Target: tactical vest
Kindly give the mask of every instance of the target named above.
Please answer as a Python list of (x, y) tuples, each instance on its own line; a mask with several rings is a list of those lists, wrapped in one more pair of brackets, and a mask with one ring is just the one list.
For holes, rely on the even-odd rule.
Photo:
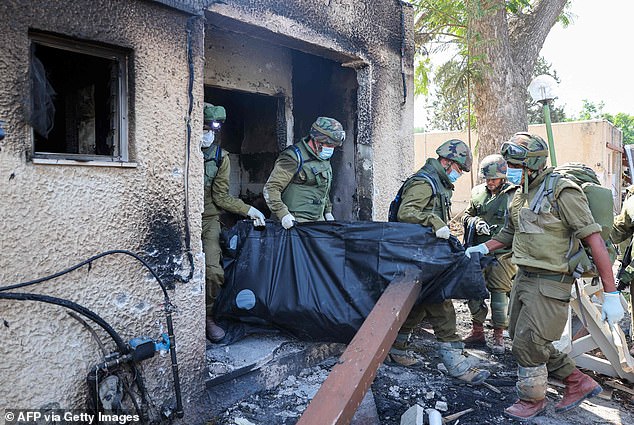
[[(542, 181), (554, 170), (549, 167), (530, 184), (528, 194), (518, 191), (511, 202), (510, 217), (515, 227), (515, 234), (512, 248), (514, 262), (519, 266), (523, 266), (546, 270), (558, 273), (571, 274), (569, 267), (569, 259), (571, 255), (579, 250), (580, 243), (561, 220), (557, 209), (552, 206), (548, 196), (539, 196)], [(563, 189), (572, 188), (580, 190), (578, 186), (565, 178), (560, 178), (553, 189), (554, 199), (558, 199), (559, 195)], [(541, 197), (541, 202), (534, 205), (533, 201), (536, 196)]]
[[(475, 245), (486, 242), (501, 231), (505, 223), (508, 212), (508, 208), (513, 195), (518, 187), (510, 183), (505, 181), (496, 196), (492, 196), (484, 183), (474, 188), (472, 196), (472, 200), (475, 211), (475, 215), (485, 219), (491, 230), (490, 235), (475, 235), (473, 244)], [(501, 253), (511, 251), (509, 250), (499, 250), (495, 253)], [(495, 206), (496, 211), (491, 212), (490, 209)]]
[(443, 180), (439, 173), (438, 168), (442, 169), (442, 167), (436, 158), (430, 158), (421, 169), (432, 181), (434, 186), (432, 189), (434, 193), (433, 202), (429, 202), (425, 208), (423, 208), (423, 212), (433, 213), (441, 218), (443, 222), (448, 223), (451, 217), (451, 201), (453, 186), (445, 175), (445, 179)]
[(286, 155), (298, 162), (298, 169), (290, 183), (281, 194), (282, 201), (287, 207), (290, 212), (299, 221), (322, 221), (332, 182), (332, 168), (329, 160), (322, 160), (316, 156), (306, 143), (308, 139), (304, 138), (294, 146), (298, 148), (300, 155), (299, 159), (295, 150), (290, 147), (282, 151), (280, 155)]

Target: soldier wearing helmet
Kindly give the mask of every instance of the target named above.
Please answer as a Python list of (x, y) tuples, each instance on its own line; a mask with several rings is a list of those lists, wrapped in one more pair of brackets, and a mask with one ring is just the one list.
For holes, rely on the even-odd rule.
[(569, 255), (583, 251), (582, 243), (589, 247), (604, 288), (603, 318), (610, 323), (617, 323), (624, 314), (616, 288), (610, 259), (601, 232), (602, 228), (593, 218), (587, 199), (581, 188), (570, 180), (554, 172), (554, 167), (546, 167), (548, 152), (547, 145), (541, 137), (527, 133), (517, 133), (502, 145), (501, 154), (506, 160), (510, 170), (518, 170), (520, 186), (510, 205), (505, 227), (489, 241), (469, 248), (464, 252), (468, 256), (477, 253), (484, 254), (503, 248), (512, 246), (512, 260), (519, 268), (511, 291), (509, 333), (513, 341), (512, 352), (518, 363), (518, 380), (516, 386), (519, 400), (505, 410), (507, 415), (520, 420), (526, 420), (539, 414), (547, 407), (546, 394), (548, 375), (564, 381), (565, 387), (564, 398), (554, 407), (557, 412), (567, 411), (579, 405), (584, 399), (598, 395), (602, 390), (599, 384), (576, 368), (575, 362), (566, 354), (557, 350), (551, 342), (560, 339), (567, 320), (571, 288), (575, 279), (579, 255)]
[[(507, 181), (507, 162), (500, 154), (486, 156), (480, 163), (480, 177), (486, 181), (472, 189), (470, 204), (462, 219), (465, 230), (465, 247), (485, 242), (501, 230), (506, 219), (508, 206), (515, 193), (517, 186)], [(518, 269), (511, 261), (510, 249), (501, 249), (494, 253), (497, 261), (492, 262), (484, 269), (484, 275), (487, 287), (491, 294), (491, 320), (493, 327), (493, 341), (492, 348), (493, 352), (504, 353), (504, 343), (503, 332), (508, 326), (508, 302), (513, 277)], [(484, 323), (488, 314), (487, 303), (483, 300), (468, 300), (472, 321), (472, 330), (470, 335), (463, 341), (467, 347), (472, 346), (485, 346)]]
[[(451, 236), (448, 224), (450, 217), (451, 198), (454, 187), (453, 183), (466, 171), (470, 171), (472, 163), (472, 155), (467, 145), (459, 139), (445, 141), (436, 151), (438, 158), (429, 158), (420, 170), (404, 183), (400, 204), (397, 214), (398, 221), (418, 224), (430, 228), (437, 238), (447, 239)], [(463, 351), (464, 346), (456, 329), (456, 315), (451, 299), (439, 304), (421, 304), (414, 306), (406, 321), (402, 326), (388, 356), (391, 361), (407, 366), (413, 365), (418, 362), (409, 349), (409, 341), (412, 331), (424, 318), (428, 318), (432, 323), (442, 361), (451, 376), (473, 384), (481, 384), (490, 375), (488, 371), (476, 369), (472, 358), (466, 357)]]
[(260, 211), (229, 194), (230, 162), (225, 151), (221, 149), (215, 138), (226, 118), (226, 112), (224, 107), (205, 103), (203, 111), (203, 134), (201, 142), (201, 148), (204, 160), (204, 210), (202, 216), (202, 242), (205, 255), (206, 305), (206, 337), (213, 342), (218, 342), (224, 338), (226, 332), (213, 321), (213, 306), (224, 279), (224, 271), (221, 264), (220, 233), (220, 222), (219, 217), (221, 210), (248, 217), (254, 220), (254, 224), (258, 226), (265, 226), (265, 217)]
[(332, 171), (330, 159), (334, 152), (335, 148), (341, 146), (345, 139), (345, 133), (341, 124), (336, 119), (325, 117), (318, 117), (312, 125), (308, 135), (295, 144), (288, 147), (281, 152), (263, 189), (263, 194), (269, 208), (278, 218), (285, 229), (291, 228), (295, 222), (334, 220), (330, 195), (332, 180)]

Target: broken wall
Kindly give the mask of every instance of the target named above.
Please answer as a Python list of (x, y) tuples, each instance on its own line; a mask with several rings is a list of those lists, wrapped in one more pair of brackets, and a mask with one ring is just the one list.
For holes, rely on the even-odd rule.
[[(4, 45), (0, 70), (0, 117), (5, 123), (6, 137), (0, 144), (0, 192), (2, 219), (0, 223), (0, 286), (46, 276), (107, 250), (124, 249), (137, 253), (156, 269), (166, 284), (175, 288), (168, 293), (179, 310), (173, 315), (185, 412), (192, 416), (196, 398), (202, 394), (204, 371), (204, 259), (200, 244), (202, 201), (202, 157), (198, 143), (201, 134), (202, 98), (202, 21), (196, 17), (191, 21), (194, 75), (191, 147), (187, 152), (188, 84), (187, 26), (190, 15), (149, 1), (68, 0), (64, 2), (7, 0), (0, 3), (0, 36)], [(129, 110), (126, 119), (128, 160), (69, 160), (33, 155), (33, 131), (30, 125), (30, 33), (60, 36), (72, 47), (88, 42), (100, 47), (119, 49), (128, 55), (125, 101)], [(35, 302), (0, 300), (0, 359), (0, 392), (4, 407), (40, 408), (46, 406), (84, 409), (86, 397), (86, 375), (104, 356), (88, 330), (61, 307)], [(120, 254), (105, 257), (72, 273), (19, 291), (46, 294), (74, 301), (102, 316), (126, 340), (140, 336), (158, 337), (165, 329), (162, 291), (147, 270), (131, 258)], [(158, 356), (140, 365), (157, 413), (163, 402), (174, 400), (170, 356)], [(186, 222), (190, 222), (192, 265), (187, 255)], [(115, 348), (109, 337), (98, 328), (97, 333), (109, 351)], [(188, 166), (189, 186), (185, 186)]]

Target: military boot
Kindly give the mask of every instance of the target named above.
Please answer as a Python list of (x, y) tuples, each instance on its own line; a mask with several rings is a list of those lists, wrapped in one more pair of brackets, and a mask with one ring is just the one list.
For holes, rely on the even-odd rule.
[(413, 353), (408, 349), (409, 347), (410, 333), (400, 333), (400, 331), (386, 357), (385, 362), (389, 364), (396, 364), (408, 367), (416, 365), (420, 363)]
[(525, 421), (536, 416), (545, 410), (547, 405), (546, 394), (548, 372), (545, 364), (535, 367), (518, 367), (518, 379), (516, 388), (519, 400), (509, 407), (504, 410), (505, 414), (513, 418), (521, 421)]
[(493, 337), (493, 343), (491, 347), (491, 350), (495, 353), (499, 354), (503, 354), (505, 350), (504, 340), (503, 333), (504, 330), (501, 328), (494, 328)]
[(486, 342), (484, 332), (484, 328), (483, 324), (472, 321), (472, 330), (470, 335), (463, 340), (466, 347), (482, 347), (486, 346)]
[(590, 377), (576, 368), (570, 375), (563, 380), (564, 384), (566, 385), (563, 398), (555, 407), (555, 412), (565, 412), (579, 405), (584, 399), (596, 396), (604, 390), (599, 384)]
[(206, 337), (212, 342), (216, 343), (222, 340), (225, 336), (225, 331), (219, 326), (215, 323), (213, 319), (208, 317), (206, 320)]
[(473, 357), (469, 357), (465, 355), (463, 350), (464, 344), (460, 342), (438, 342), (439, 348), (438, 352), (444, 365), (447, 369), (449, 375), (456, 378), (471, 384), (476, 385), (482, 384), (490, 375), (489, 371), (476, 368), (475, 366), (477, 362)]

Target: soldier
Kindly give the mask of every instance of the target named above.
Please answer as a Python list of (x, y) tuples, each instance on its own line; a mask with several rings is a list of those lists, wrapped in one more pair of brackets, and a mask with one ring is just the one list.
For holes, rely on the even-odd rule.
[[(629, 195), (631, 195), (634, 185), (627, 188), (628, 196), (624, 202), (620, 214), (615, 217), (611, 237), (612, 241), (620, 246), (624, 252), (621, 262), (621, 266), (618, 277), (619, 279), (619, 289), (622, 290), (631, 285), (634, 278), (634, 260), (631, 255), (632, 247), (632, 237), (634, 234), (634, 197)], [(630, 354), (634, 355), (634, 346), (630, 349)]]
[[(438, 158), (429, 158), (420, 170), (404, 183), (401, 202), (397, 216), (398, 221), (418, 224), (431, 228), (438, 239), (450, 239), (450, 230), (447, 224), (450, 218), (451, 195), (454, 188), (453, 183), (465, 172), (471, 171), (472, 155), (468, 147), (463, 141), (453, 139), (445, 142), (436, 150)], [(491, 374), (487, 371), (475, 369), (473, 358), (465, 355), (463, 351), (464, 346), (456, 329), (456, 314), (451, 300), (447, 300), (440, 304), (420, 304), (414, 307), (399, 331), (397, 338), (388, 355), (389, 360), (407, 366), (415, 365), (417, 361), (408, 349), (410, 336), (414, 328), (426, 317), (431, 321), (438, 344), (441, 361), (446, 367), (449, 375), (473, 384), (480, 384)]]
[(589, 247), (604, 288), (603, 318), (610, 323), (617, 323), (623, 316), (623, 310), (615, 284), (609, 256), (601, 233), (601, 226), (594, 221), (586, 197), (580, 187), (568, 179), (551, 177), (554, 168), (545, 168), (549, 148), (541, 137), (525, 133), (518, 133), (502, 145), (501, 153), (508, 163), (508, 178), (512, 181), (518, 177), (522, 185), (511, 202), (508, 219), (502, 231), (486, 242), (466, 249), (467, 257), (476, 252), (482, 255), (512, 245), (512, 260), (519, 268), (511, 291), (509, 332), (513, 341), (512, 352), (518, 363), (518, 381), (516, 385), (519, 400), (505, 410), (507, 415), (520, 420), (527, 420), (541, 413), (547, 407), (546, 394), (548, 374), (564, 381), (565, 387), (564, 398), (554, 407), (557, 412), (567, 411), (579, 405), (584, 399), (598, 395), (602, 390), (601, 386), (590, 377), (582, 373), (568, 355), (557, 350), (552, 343), (560, 338), (567, 320), (571, 288), (575, 278), (571, 275), (575, 268), (574, 259), (569, 253), (582, 252), (581, 242)]
[(202, 242), (205, 255), (206, 305), (206, 337), (213, 342), (218, 342), (224, 338), (226, 332), (213, 321), (213, 305), (224, 280), (224, 271), (221, 264), (221, 251), (219, 243), (220, 233), (219, 213), (223, 210), (252, 218), (256, 226), (265, 226), (265, 217), (260, 211), (229, 194), (230, 161), (226, 152), (215, 142), (215, 135), (220, 129), (226, 118), (226, 112), (224, 107), (204, 103), (203, 135), (201, 143), (201, 147), (204, 159), (204, 210), (202, 216)]
[[(465, 246), (471, 246), (488, 241), (502, 229), (507, 215), (508, 206), (518, 186), (506, 181), (507, 163), (500, 154), (485, 156), (480, 165), (480, 175), (486, 182), (473, 188), (469, 207), (462, 218), (465, 229)], [(509, 249), (502, 249), (494, 252), (495, 258), (484, 271), (487, 287), (491, 294), (491, 321), (493, 325), (493, 340), (492, 351), (498, 353), (504, 353), (504, 343), (503, 332), (508, 326), (508, 301), (513, 278), (517, 270), (516, 266), (511, 262), (511, 254)], [(469, 300), (468, 304), (472, 319), (472, 330), (470, 335), (464, 340), (465, 346), (485, 346), (484, 323), (488, 313), (487, 303), (483, 300)]]
[(330, 199), (330, 192), (332, 181), (332, 171), (330, 160), (335, 148), (342, 145), (345, 139), (345, 133), (341, 124), (336, 119), (325, 117), (318, 117), (311, 127), (309, 135), (282, 151), (276, 161), (273, 169), (263, 189), (263, 194), (269, 208), (278, 218), (285, 229), (290, 229), (295, 222), (320, 221), (333, 221), (332, 206)]

